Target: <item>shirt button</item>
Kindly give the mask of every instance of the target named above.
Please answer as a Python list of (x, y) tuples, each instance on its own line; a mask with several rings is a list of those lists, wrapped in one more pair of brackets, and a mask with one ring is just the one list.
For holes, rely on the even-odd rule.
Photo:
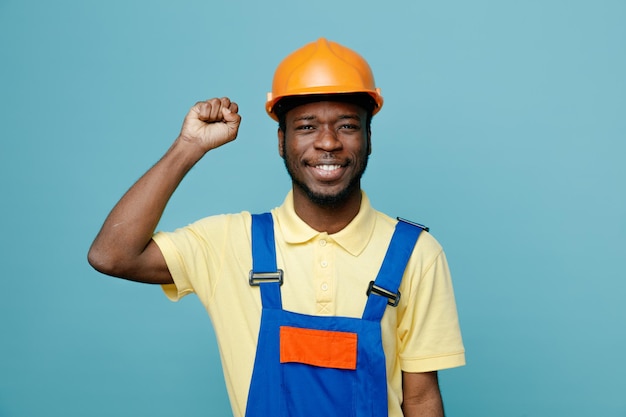
[(319, 243), (321, 247), (326, 246), (327, 242), (326, 240), (320, 240)]
[(325, 261), (321, 261), (321, 263), (320, 263), (323, 268), (326, 268), (328, 266), (328, 262), (324, 260)]
[(328, 285), (327, 283), (323, 283), (321, 286), (321, 288), (323, 291), (327, 291), (328, 289)]

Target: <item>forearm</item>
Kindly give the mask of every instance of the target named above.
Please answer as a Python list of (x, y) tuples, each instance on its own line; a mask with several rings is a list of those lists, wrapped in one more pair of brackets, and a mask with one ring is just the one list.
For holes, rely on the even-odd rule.
[(403, 400), (402, 409), (405, 417), (444, 417), (443, 403), (439, 388), (437, 375), (436, 371), (427, 373), (403, 373)]
[(202, 156), (204, 152), (194, 144), (177, 139), (165, 155), (129, 189), (112, 210), (104, 223), (89, 252), (89, 262), (98, 270), (106, 274), (128, 278), (128, 274), (136, 268), (136, 264), (150, 242), (155, 229), (170, 198), (186, 174)]
[(444, 417), (443, 405), (440, 396), (437, 398), (433, 398), (427, 401), (418, 403), (405, 402), (402, 407), (404, 416), (407, 417)]

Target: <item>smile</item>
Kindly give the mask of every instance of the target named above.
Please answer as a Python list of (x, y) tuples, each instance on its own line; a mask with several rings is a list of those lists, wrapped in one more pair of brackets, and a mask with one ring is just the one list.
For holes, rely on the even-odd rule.
[(320, 169), (326, 171), (331, 171), (336, 170), (341, 168), (341, 165), (316, 165), (315, 168)]

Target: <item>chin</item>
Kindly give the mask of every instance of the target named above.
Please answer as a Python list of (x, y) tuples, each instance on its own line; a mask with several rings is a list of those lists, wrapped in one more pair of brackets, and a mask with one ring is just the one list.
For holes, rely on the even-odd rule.
[(304, 188), (300, 187), (304, 192), (310, 201), (315, 204), (324, 207), (335, 207), (339, 206), (348, 201), (355, 191), (358, 191), (358, 188), (348, 187), (344, 189), (340, 190), (336, 192), (317, 192), (308, 188)]

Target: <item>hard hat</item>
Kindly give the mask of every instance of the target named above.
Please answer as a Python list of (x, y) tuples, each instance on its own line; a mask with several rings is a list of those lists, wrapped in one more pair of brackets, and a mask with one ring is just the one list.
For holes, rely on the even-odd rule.
[(370, 94), (375, 103), (372, 114), (376, 114), (384, 104), (379, 88), (375, 87), (374, 79), (371, 69), (365, 59), (354, 51), (335, 42), (321, 38), (314, 42), (310, 43), (290, 54), (280, 63), (275, 72), (271, 92), (267, 94), (266, 110), (270, 117), (278, 121), (275, 111), (275, 106), (281, 98), (303, 95), (318, 95), (360, 93)]

